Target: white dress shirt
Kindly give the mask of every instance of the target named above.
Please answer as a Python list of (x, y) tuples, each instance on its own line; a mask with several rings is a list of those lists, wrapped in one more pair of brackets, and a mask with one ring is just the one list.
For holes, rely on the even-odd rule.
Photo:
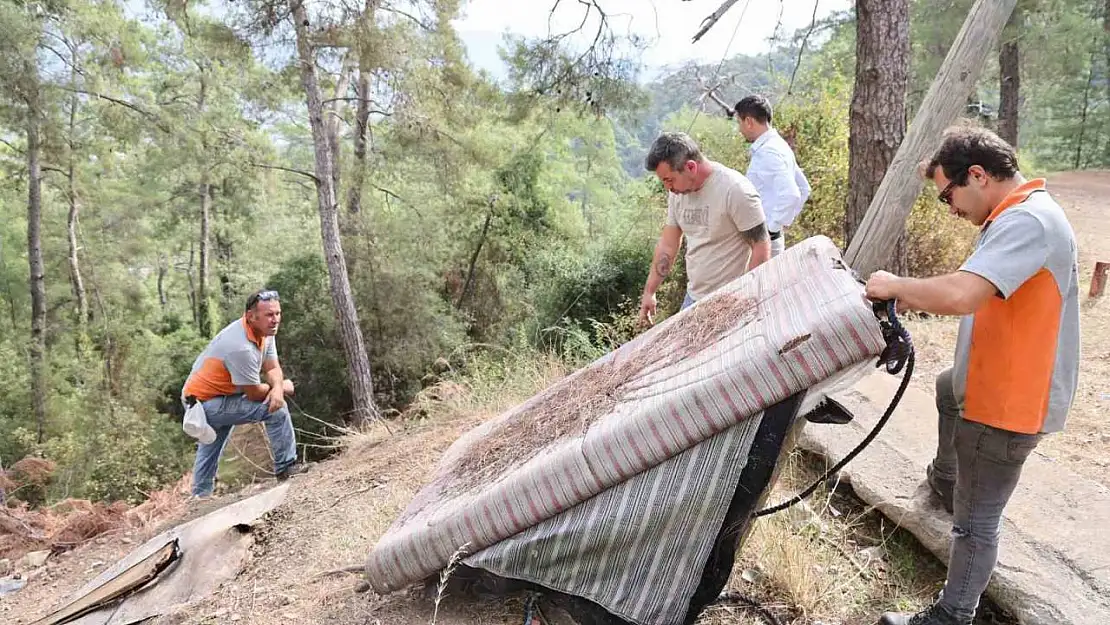
[(759, 192), (766, 218), (766, 224), (769, 232), (779, 232), (784, 227), (792, 224), (810, 195), (811, 187), (803, 172), (797, 164), (794, 153), (789, 146), (774, 128), (770, 128), (751, 145), (751, 159), (746, 175)]

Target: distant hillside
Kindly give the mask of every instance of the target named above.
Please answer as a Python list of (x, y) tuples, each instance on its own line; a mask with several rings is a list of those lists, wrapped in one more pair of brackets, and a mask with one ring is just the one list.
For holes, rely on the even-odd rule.
[(701, 107), (702, 111), (720, 114), (720, 107), (710, 100), (699, 101), (704, 92), (698, 79), (699, 75), (706, 85), (719, 84), (717, 93), (726, 104), (732, 105), (746, 95), (759, 92), (775, 100), (785, 91), (795, 60), (793, 56), (785, 52), (777, 52), (772, 55), (765, 54), (756, 56), (739, 55), (725, 61), (718, 72), (717, 65), (691, 65), (680, 67), (645, 86), (649, 99), (648, 105), (638, 112), (620, 114), (616, 120), (618, 142), (623, 166), (632, 177), (642, 176), (642, 160), (647, 147), (664, 128), (665, 119), (685, 107)]

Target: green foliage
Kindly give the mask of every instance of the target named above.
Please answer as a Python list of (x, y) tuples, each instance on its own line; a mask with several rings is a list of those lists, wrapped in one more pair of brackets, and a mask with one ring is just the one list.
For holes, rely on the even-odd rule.
[[(321, 443), (329, 424), (344, 423), (352, 406), (321, 241), (310, 136), (297, 67), (283, 38), (289, 25), (260, 2), (235, 3), (226, 14), (183, 13), (178, 2), (138, 19), (113, 0), (72, 0), (54, 3), (0, 3), (0, 28), (9, 44), (0, 53), (0, 356), (0, 462), (40, 453), (58, 464), (55, 478), (36, 499), (70, 496), (132, 499), (188, 470), (193, 442), (180, 432), (180, 390), (208, 332), (240, 317), (246, 294), (266, 285), (281, 291), (284, 319), (278, 341), (284, 371), (297, 383), (294, 414), (305, 444)], [(348, 273), (370, 359), (377, 401), (389, 414), (403, 410), (449, 367), (451, 379), (531, 388), (554, 361), (582, 365), (635, 335), (639, 298), (666, 211), (666, 193), (642, 165), (645, 147), (661, 129), (691, 130), (710, 158), (744, 171), (749, 149), (733, 124), (710, 104), (695, 112), (701, 77), (719, 81), (726, 103), (758, 90), (776, 102), (776, 126), (794, 142), (814, 191), (787, 243), (821, 233), (840, 243), (848, 180), (848, 120), (855, 40), (851, 15), (836, 15), (816, 30), (788, 95), (799, 38), (774, 38), (768, 54), (669, 73), (643, 87), (631, 55), (642, 44), (603, 30), (599, 47), (584, 56), (567, 39), (507, 40), (510, 81), (500, 86), (470, 67), (451, 24), (460, 4), (454, 0), (419, 0), (420, 25), (394, 14), (312, 14), (327, 46), (316, 50), (327, 121), (336, 123), (340, 224)], [(1029, 0), (1024, 6), (1022, 160), (1027, 172), (1106, 165), (1110, 154), (1110, 75), (1091, 1)], [(48, 414), (45, 442), (38, 443), (30, 396), (26, 128), (29, 93), (40, 82), (43, 178), (43, 250), (46, 261)], [(910, 264), (921, 275), (949, 269), (962, 258), (972, 234), (925, 193), (910, 216)], [(918, 102), (971, 2), (915, 2), (913, 103)], [(355, 153), (357, 70), (368, 78), (371, 101), (364, 160)], [(682, 262), (658, 293), (661, 319), (677, 311), (686, 287)], [(201, 295), (201, 185), (208, 187), (207, 282)], [(69, 257), (76, 256), (89, 314), (80, 319)], [(995, 69), (987, 68), (976, 97), (997, 98)], [(69, 237), (71, 198), (78, 214)]]

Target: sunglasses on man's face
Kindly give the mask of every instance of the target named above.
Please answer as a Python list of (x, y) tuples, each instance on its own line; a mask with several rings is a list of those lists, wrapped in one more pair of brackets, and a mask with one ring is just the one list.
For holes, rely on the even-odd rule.
[(951, 205), (952, 198), (952, 194), (956, 185), (955, 181), (950, 181), (937, 197), (939, 201), (946, 205)]

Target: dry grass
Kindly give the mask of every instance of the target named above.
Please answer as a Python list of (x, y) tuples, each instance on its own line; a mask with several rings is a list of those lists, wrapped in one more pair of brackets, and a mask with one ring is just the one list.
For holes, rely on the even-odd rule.
[[(850, 495), (821, 488), (806, 503), (757, 521), (735, 566), (727, 589), (757, 599), (784, 623), (873, 623), (879, 613), (894, 608), (911, 609), (928, 603), (943, 582), (943, 567), (911, 537)], [(769, 502), (782, 501), (808, 485), (825, 467), (816, 466), (798, 451), (784, 468)], [(732, 625), (736, 623), (764, 623), (749, 610), (729, 605), (709, 607), (699, 622), (708, 625)]]
[(191, 484), (190, 476), (185, 476), (175, 485), (150, 494), (147, 501), (134, 508), (125, 502), (103, 503), (74, 499), (67, 499), (46, 508), (31, 509), (27, 506), (0, 508), (0, 557), (16, 560), (28, 552), (38, 550), (65, 551), (73, 549), (94, 539), (125, 532), (146, 529), (181, 512)]
[(671, 320), (646, 340), (633, 348), (618, 350), (611, 359), (596, 363), (550, 388), (467, 448), (452, 469), (454, 480), (452, 487), (456, 492), (464, 492), (500, 477), (514, 465), (522, 464), (560, 440), (581, 435), (598, 419), (609, 413), (627, 394), (635, 389), (638, 380), (687, 358), (708, 347), (723, 334), (755, 320), (758, 315), (758, 300), (731, 293), (724, 293), (701, 302), (686, 314)]

